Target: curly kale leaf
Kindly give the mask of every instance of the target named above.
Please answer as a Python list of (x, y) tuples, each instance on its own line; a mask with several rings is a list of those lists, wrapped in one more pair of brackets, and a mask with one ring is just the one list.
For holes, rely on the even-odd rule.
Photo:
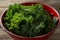
[(56, 17), (52, 18), (52, 16), (44, 9), (43, 5), (39, 4), (33, 5), (35, 4), (33, 4), (29, 6), (27, 6), (19, 4), (13, 4), (15, 5), (10, 5), (7, 11), (6, 16), (4, 19), (6, 28), (12, 32), (18, 35), (23, 36), (32, 37), (41, 35), (46, 33), (50, 31), (56, 26), (57, 18)]

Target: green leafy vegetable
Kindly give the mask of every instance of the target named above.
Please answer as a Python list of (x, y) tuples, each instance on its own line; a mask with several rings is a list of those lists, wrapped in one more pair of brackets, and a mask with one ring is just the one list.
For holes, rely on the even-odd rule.
[(6, 17), (4, 19), (6, 28), (12, 32), (18, 35), (23, 36), (32, 37), (41, 35), (46, 33), (53, 29), (56, 25), (57, 20), (56, 17), (52, 18), (52, 17), (44, 8), (41, 4), (35, 4), (37, 5), (32, 4), (31, 6), (27, 6), (19, 4), (13, 4), (15, 5), (10, 5), (8, 11), (7, 9)]

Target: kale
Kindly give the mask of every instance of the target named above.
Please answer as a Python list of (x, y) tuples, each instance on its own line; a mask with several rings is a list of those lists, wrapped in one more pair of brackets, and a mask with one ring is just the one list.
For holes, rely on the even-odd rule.
[(33, 4), (29, 6), (27, 6), (19, 4), (12, 4), (14, 5), (10, 5), (7, 11), (6, 16), (4, 19), (6, 28), (11, 31), (11, 32), (21, 36), (32, 37), (33, 37), (37, 36), (42, 35), (50, 31), (54, 28), (55, 28), (57, 20), (56, 17), (52, 18), (52, 16), (48, 13), (50, 12), (46, 12), (48, 11), (44, 9), (43, 5), (39, 4), (33, 5), (35, 4)]

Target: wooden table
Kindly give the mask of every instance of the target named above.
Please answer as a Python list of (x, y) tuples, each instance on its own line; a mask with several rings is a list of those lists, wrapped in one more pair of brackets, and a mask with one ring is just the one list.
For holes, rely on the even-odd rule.
[[(1, 0), (0, 1), (0, 15), (1, 15), (3, 11), (7, 8), (8, 8), (9, 5), (15, 3), (19, 3), (27, 1), (36, 1), (38, 0)], [(48, 1), (47, 0), (45, 1), (39, 0), (37, 1), (39, 2), (44, 2), (52, 6), (53, 7), (60, 13), (60, 1), (55, 1), (57, 0), (53, 1), (52, 0)], [(60, 27), (59, 25), (57, 29), (54, 33), (48, 40), (60, 40)], [(0, 40), (13, 40), (7, 33), (2, 30), (2, 28), (0, 28)]]

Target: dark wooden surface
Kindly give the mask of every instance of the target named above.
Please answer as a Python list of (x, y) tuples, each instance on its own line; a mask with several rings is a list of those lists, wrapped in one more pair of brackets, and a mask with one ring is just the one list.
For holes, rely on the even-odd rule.
[[(46, 3), (52, 6), (53, 7), (60, 13), (60, 0), (0, 0), (0, 16), (4, 10), (5, 9), (11, 4), (15, 3), (19, 3), (29, 1), (36, 1)], [(60, 27), (59, 25), (57, 29), (54, 33), (48, 40), (60, 40)], [(13, 40), (7, 33), (2, 30), (2, 28), (0, 28), (0, 40)]]

